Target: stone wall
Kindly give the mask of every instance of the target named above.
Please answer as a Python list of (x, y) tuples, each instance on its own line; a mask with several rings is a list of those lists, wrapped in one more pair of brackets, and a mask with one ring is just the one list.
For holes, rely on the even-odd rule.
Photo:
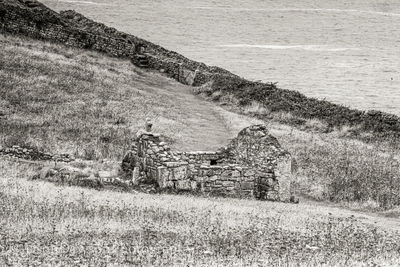
[(2, 156), (6, 156), (12, 158), (30, 160), (52, 161), (63, 162), (70, 162), (74, 160), (74, 159), (71, 155), (67, 154), (54, 154), (42, 152), (34, 148), (24, 147), (22, 147), (15, 145), (11, 147), (0, 147), (0, 155)]
[[(231, 73), (219, 67), (211, 67), (199, 62), (191, 60), (173, 51), (166, 50), (160, 46), (139, 38), (135, 36), (120, 32), (115, 29), (93, 21), (74, 11), (64, 11), (57, 13), (36, 1), (32, 0), (0, 0), (0, 32), (18, 34), (44, 40), (52, 41), (74, 47), (93, 50), (117, 57), (123, 57), (131, 59), (132, 63), (136, 65), (141, 66), (136, 57), (139, 54), (146, 57), (148, 62), (147, 67), (160, 71), (177, 80), (182, 83), (190, 85), (201, 85), (211, 80), (214, 75), (221, 75), (236, 76)], [(142, 47), (144, 51), (137, 49)]]
[(135, 183), (154, 183), (160, 188), (181, 191), (189, 191), (204, 194), (278, 201), (290, 201), (293, 195), (292, 185), (291, 158), (290, 154), (281, 148), (277, 140), (269, 134), (265, 126), (256, 125), (244, 129), (239, 134), (227, 147), (222, 148), (215, 152), (200, 151), (196, 152), (181, 152), (171, 151), (167, 144), (161, 140), (160, 136), (151, 132), (141, 131), (122, 162), (122, 168), (126, 174), (126, 179), (131, 180)]
[(250, 175), (246, 168), (240, 167), (233, 164), (221, 166), (210, 165), (221, 163), (223, 154), (219, 152), (173, 152), (165, 142), (162, 142), (159, 135), (149, 132), (141, 132), (124, 159), (122, 165), (122, 169), (129, 174), (125, 178), (134, 180), (134, 183), (156, 183), (161, 189), (169, 189), (181, 191), (189, 191), (217, 195), (231, 196), (252, 197), (254, 190), (254, 176)]
[(227, 156), (232, 162), (248, 166), (256, 170), (258, 179), (256, 193), (258, 199), (272, 199), (289, 200), (293, 193), (291, 189), (292, 161), (290, 154), (281, 147), (277, 139), (268, 133), (268, 131), (264, 125), (256, 125), (243, 129), (238, 135), (229, 145), (227, 149)]
[(94, 34), (74, 27), (68, 24), (68, 22), (57, 13), (49, 9), (42, 5), (31, 7), (24, 2), (32, 3), (27, 1), (22, 1), (0, 0), (0, 31), (27, 36), (38, 39), (48, 40), (79, 48), (89, 49), (101, 52), (118, 57), (131, 57), (136, 54), (135, 44), (127, 40)]

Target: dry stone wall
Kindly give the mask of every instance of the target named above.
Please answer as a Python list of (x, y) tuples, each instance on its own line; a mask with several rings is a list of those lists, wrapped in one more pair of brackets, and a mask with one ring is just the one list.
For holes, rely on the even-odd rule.
[(0, 155), (2, 156), (6, 156), (12, 158), (30, 160), (52, 161), (61, 162), (69, 162), (74, 161), (74, 159), (71, 155), (67, 154), (54, 154), (42, 152), (36, 149), (14, 145), (15, 146), (9, 147), (0, 147)]
[(281, 148), (277, 140), (269, 134), (265, 126), (257, 125), (246, 128), (239, 133), (238, 137), (231, 141), (230, 145), (215, 152), (200, 151), (196, 152), (180, 152), (172, 151), (166, 143), (161, 140), (159, 135), (145, 131), (139, 132), (136, 140), (122, 161), (122, 168), (126, 174), (126, 179), (131, 179), (135, 183), (155, 183), (159, 188), (182, 191), (189, 191), (204, 194), (278, 201), (291, 201), (293, 197), (291, 165), (291, 155)]
[(232, 141), (227, 149), (229, 158), (234, 162), (244, 164), (256, 170), (258, 179), (256, 193), (258, 199), (289, 199), (293, 194), (290, 186), (292, 171), (292, 162), (291, 155), (281, 147), (277, 139), (269, 134), (265, 126), (261, 125), (257, 125), (243, 129), (239, 134), (237, 138)]
[(223, 154), (216, 152), (173, 152), (166, 143), (162, 142), (159, 135), (149, 132), (142, 132), (126, 155), (122, 164), (122, 168), (125, 172), (129, 173), (128, 177), (132, 177), (135, 183), (156, 183), (161, 189), (169, 189), (183, 191), (188, 191), (218, 195), (231, 196), (252, 197), (254, 189), (254, 178), (247, 174), (247, 169), (237, 166), (233, 164), (224, 166), (213, 166), (209, 163), (215, 160), (217, 163)]
[(56, 13), (46, 9), (31, 8), (23, 5), (16, 5), (6, 4), (11, 1), (0, 2), (0, 31), (16, 34), (20, 34), (34, 38), (53, 41), (80, 48), (90, 49), (108, 54), (112, 56), (121, 57), (130, 57), (136, 54), (135, 45), (125, 40), (93, 34), (70, 26)]
[(18, 34), (38, 39), (47, 40), (64, 44), (74, 47), (93, 50), (105, 53), (111, 56), (129, 58), (134, 64), (142, 67), (143, 65), (137, 58), (138, 54), (146, 58), (147, 63), (146, 67), (158, 70), (177, 80), (182, 83), (190, 85), (201, 85), (211, 80), (214, 75), (221, 75), (236, 76), (231, 73), (221, 68), (208, 66), (202, 63), (191, 60), (173, 51), (166, 50), (160, 46), (139, 38), (135, 36), (120, 32), (115, 29), (93, 21), (74, 11), (64, 11), (59, 14), (36, 1), (32, 0), (0, 0), (0, 32)]
[(122, 57), (130, 57), (136, 53), (135, 44), (126, 40), (92, 33), (82, 30), (71, 25), (57, 13), (38, 3), (39, 6), (31, 7), (25, 3), (31, 3), (27, 1), (22, 1), (0, 0), (0, 31), (5, 32), (24, 35), (35, 38), (53, 41), (65, 44), (74, 47), (90, 49), (106, 53), (113, 56)]

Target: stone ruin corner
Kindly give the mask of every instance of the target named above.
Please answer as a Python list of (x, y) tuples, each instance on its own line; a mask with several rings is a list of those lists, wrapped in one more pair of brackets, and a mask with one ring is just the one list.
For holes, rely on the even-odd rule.
[(265, 125), (253, 125), (240, 131), (237, 137), (232, 140), (227, 146), (211, 152), (200, 151), (192, 152), (186, 152), (172, 151), (167, 143), (163, 142), (158, 134), (152, 132), (152, 124), (150, 120), (146, 120), (145, 130), (138, 130), (135, 140), (123, 159), (121, 167), (126, 179), (137, 185), (142, 184), (155, 184), (159, 189), (194, 192), (206, 195), (224, 196), (242, 198), (251, 198), (263, 200), (290, 202), (295, 202), (293, 186), (292, 163), (292, 156), (281, 147), (277, 139), (270, 135)]

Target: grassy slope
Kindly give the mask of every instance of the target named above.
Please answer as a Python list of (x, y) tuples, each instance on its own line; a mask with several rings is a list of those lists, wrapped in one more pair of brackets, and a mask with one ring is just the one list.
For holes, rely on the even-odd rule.
[(156, 74), (144, 72), (134, 66), (128, 61), (105, 57), (101, 54), (50, 44), (0, 35), (0, 128), (0, 144), (8, 145), (26, 143), (48, 151), (73, 153), (77, 156), (92, 158), (108, 158), (120, 159), (124, 150), (129, 146), (137, 130), (143, 127), (146, 116), (153, 119), (156, 131), (170, 138), (174, 148), (185, 150), (212, 150), (226, 144), (240, 129), (227, 127), (226, 123), (218, 115), (218, 109), (213, 105), (194, 96), (188, 88), (174, 81)]

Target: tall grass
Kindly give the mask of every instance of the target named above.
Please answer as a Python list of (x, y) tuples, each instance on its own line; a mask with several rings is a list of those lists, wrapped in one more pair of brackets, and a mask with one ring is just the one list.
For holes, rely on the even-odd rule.
[(367, 144), (356, 140), (340, 137), (343, 133), (337, 131), (329, 134), (311, 133), (292, 129), (292, 131), (283, 135), (276, 129), (276, 135), (281, 135), (281, 140), (289, 149), (297, 161), (298, 169), (296, 173), (299, 191), (316, 199), (340, 202), (361, 202), (376, 203), (376, 208), (387, 209), (400, 205), (400, 150), (389, 146), (387, 143), (377, 143)]
[(36, 166), (2, 161), (0, 165), (0, 264), (18, 265), (51, 266), (79, 265), (92, 266), (129, 265), (230, 266), (254, 265), (259, 266), (304, 266), (325, 264), (329, 266), (399, 264), (399, 235), (383, 226), (373, 226), (368, 222), (361, 222), (362, 218), (352, 216), (348, 213), (339, 214), (330, 209), (319, 206), (298, 205), (244, 200), (220, 199), (208, 199), (186, 196), (150, 195), (99, 191), (69, 187), (57, 187), (48, 183), (26, 181), (27, 177), (36, 172)]
[(325, 200), (337, 202), (358, 203), (368, 209), (380, 210), (393, 208), (400, 205), (400, 154), (399, 143), (394, 143), (390, 141), (373, 142), (367, 143), (348, 137), (353, 128), (336, 129), (327, 131), (328, 125), (317, 120), (308, 120), (300, 127), (282, 124), (285, 121), (292, 121), (296, 117), (286, 113), (269, 113), (270, 120), (264, 121), (255, 118), (261, 112), (263, 116), (266, 110), (260, 109), (258, 105), (252, 104), (249, 108), (238, 112), (255, 115), (251, 118), (225, 111), (219, 112), (227, 124), (240, 126), (242, 120), (247, 120), (254, 124), (259, 123), (267, 123), (270, 133), (277, 137), (282, 146), (290, 151), (296, 161), (297, 169), (294, 174), (297, 192), (317, 200)]

